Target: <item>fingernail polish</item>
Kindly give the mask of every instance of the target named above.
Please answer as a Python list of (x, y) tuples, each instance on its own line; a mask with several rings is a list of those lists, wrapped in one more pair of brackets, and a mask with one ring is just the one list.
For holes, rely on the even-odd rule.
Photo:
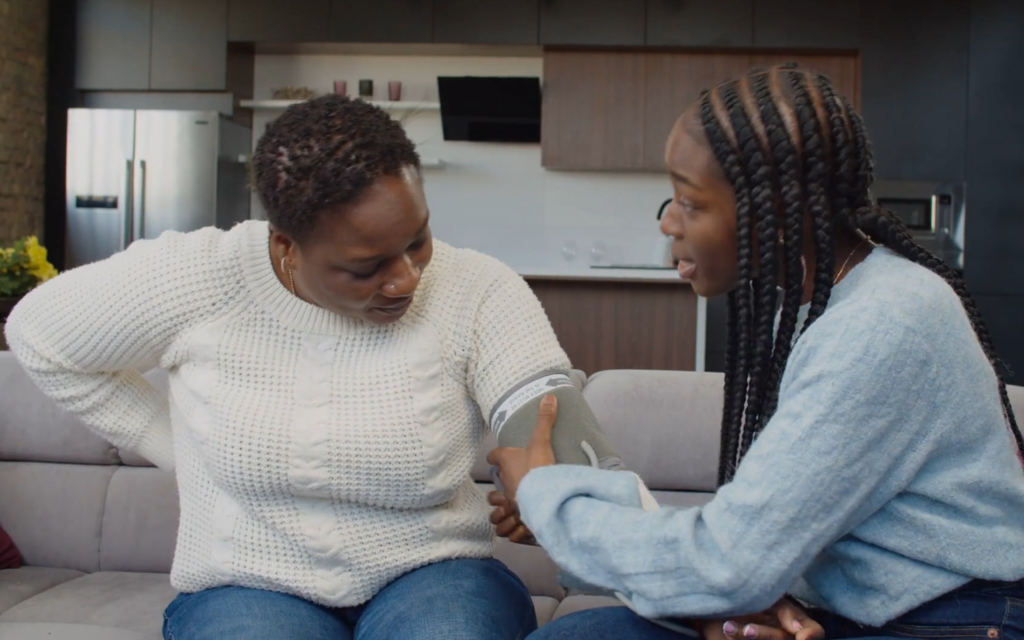
[(794, 620), (792, 625), (794, 629), (794, 630), (799, 631), (803, 630), (804, 628), (802, 624), (799, 620)]
[(724, 633), (728, 636), (733, 636), (737, 633), (739, 629), (735, 623), (731, 621), (728, 621), (724, 623), (722, 628)]
[(748, 625), (743, 629), (743, 634), (745, 638), (757, 638), (757, 632), (756, 628), (752, 625)]

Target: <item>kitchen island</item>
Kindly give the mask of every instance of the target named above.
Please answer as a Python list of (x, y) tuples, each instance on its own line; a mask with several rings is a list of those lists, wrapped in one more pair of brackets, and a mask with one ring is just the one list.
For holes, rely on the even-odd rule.
[(704, 370), (705, 299), (698, 297), (688, 282), (681, 280), (674, 269), (612, 269), (520, 268), (516, 271), (526, 280), (543, 305), (558, 338), (574, 366), (588, 373), (612, 369)]

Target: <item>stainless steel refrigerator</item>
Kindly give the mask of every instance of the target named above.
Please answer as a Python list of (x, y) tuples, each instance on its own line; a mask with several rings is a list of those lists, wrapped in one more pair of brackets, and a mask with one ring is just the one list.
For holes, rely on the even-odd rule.
[(251, 148), (251, 130), (229, 120), (215, 112), (93, 109), (70, 109), (69, 113), (66, 196), (68, 268), (107, 258), (140, 238), (156, 238), (166, 230), (190, 231), (211, 225), (226, 228), (250, 217), (246, 164)]

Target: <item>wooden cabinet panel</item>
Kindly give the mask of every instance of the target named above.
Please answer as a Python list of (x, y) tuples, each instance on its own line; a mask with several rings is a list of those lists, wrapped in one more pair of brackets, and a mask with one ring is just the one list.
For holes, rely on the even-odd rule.
[(793, 48), (851, 49), (860, 47), (861, 0), (754, 0), (754, 47)]
[(647, 13), (646, 44), (653, 46), (688, 46), (749, 47), (753, 45), (753, 0), (647, 0)]
[(539, 0), (434, 0), (434, 42), (468, 44), (537, 44), (539, 28), (538, 22)]
[(774, 65), (795, 62), (801, 67), (821, 73), (829, 77), (837, 91), (848, 98), (858, 109), (860, 105), (860, 68), (858, 55), (852, 54), (839, 54), (835, 55), (815, 54), (753, 54), (751, 61), (751, 67), (769, 67)]
[(674, 124), (685, 109), (699, 98), (702, 91), (730, 79), (745, 74), (751, 65), (751, 58), (747, 53), (654, 53), (646, 55), (645, 65), (646, 81), (644, 148), (644, 169), (663, 172), (665, 143)]
[(574, 366), (590, 374), (603, 370), (622, 369), (692, 370), (695, 366), (697, 296), (687, 284), (673, 282), (655, 283), (550, 280), (527, 280), (543, 305), (558, 338)]
[(330, 40), (330, 0), (292, 0), (285, 2), (278, 0), (229, 0), (228, 29), (228, 40), (235, 42), (276, 42), (287, 43), (324, 42)]
[(643, 168), (643, 121), (645, 113), (644, 70), (644, 53), (548, 52), (544, 59), (544, 86), (542, 122), (542, 165), (549, 168), (605, 170), (638, 170)]
[(150, 77), (151, 0), (79, 0), (77, 4), (76, 65), (76, 88), (86, 90), (148, 90)]
[(433, 0), (332, 0), (331, 17), (331, 40), (343, 42), (359, 42), (430, 43), (433, 38)]
[(540, 43), (545, 44), (588, 45), (622, 45), (639, 46), (645, 43), (645, 3), (641, 0), (541, 0), (539, 20), (540, 28)]
[(227, 52), (227, 0), (153, 0), (150, 86), (152, 90), (223, 91), (225, 87)]

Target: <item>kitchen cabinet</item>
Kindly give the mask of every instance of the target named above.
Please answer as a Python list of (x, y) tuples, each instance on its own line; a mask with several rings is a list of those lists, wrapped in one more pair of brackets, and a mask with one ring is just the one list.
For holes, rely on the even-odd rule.
[(756, 68), (765, 68), (780, 64), (795, 63), (800, 67), (826, 75), (830, 78), (835, 89), (840, 93), (848, 98), (855, 107), (860, 107), (860, 73), (858, 57), (854, 54), (786, 54), (762, 53), (751, 55), (750, 66)]
[(645, 55), (645, 97), (643, 170), (664, 171), (664, 154), (665, 144), (672, 127), (685, 109), (699, 98), (702, 91), (730, 79), (743, 75), (751, 67), (751, 55), (742, 53), (653, 53)]
[[(1014, 85), (1005, 78), (1020, 58), (1005, 48), (1004, 41), (970, 41), (971, 25), (978, 15), (966, 0), (948, 0), (939, 4), (922, 0), (865, 0), (864, 42), (861, 51), (862, 81), (862, 113), (873, 143), (877, 175), (889, 179), (946, 181), (963, 179), (968, 131), (995, 125), (999, 132), (990, 140), (999, 148), (1007, 138), (1002, 119), (992, 120), (988, 113), (977, 121), (968, 122), (968, 93), (980, 86), (975, 82), (991, 82), (993, 99), (1006, 105), (1006, 115), (1017, 111), (1007, 93)], [(971, 232), (974, 212), (966, 228)], [(1024, 47), (1017, 46), (1016, 53), (1024, 52)]]
[(853, 49), (860, 47), (861, 0), (754, 0), (754, 24), (753, 35), (755, 47), (786, 48)]
[(286, 3), (279, 0), (229, 0), (228, 27), (228, 40), (234, 42), (271, 42), (290, 43), (325, 42), (330, 40), (331, 10), (331, 0), (290, 0)]
[(163, 90), (197, 91), (224, 90), (227, 53), (227, 0), (77, 0), (76, 88), (82, 90), (128, 91)]
[(225, 89), (227, 54), (227, 0), (152, 0), (152, 16), (150, 90), (212, 91)]
[(645, 40), (645, 5), (643, 0), (540, 0), (539, 26), (541, 44), (582, 45), (618, 45), (641, 46)]
[(150, 85), (150, 56), (151, 0), (78, 0), (77, 6), (76, 57), (76, 88), (84, 90), (148, 90)]
[(331, 40), (342, 42), (430, 43), (433, 38), (433, 0), (331, 0)]
[(642, 168), (644, 156), (645, 73), (643, 53), (596, 52), (547, 52), (544, 57), (544, 87), (542, 107), (542, 165), (554, 169), (635, 170)]
[(753, 43), (753, 0), (647, 0), (646, 31), (646, 45), (653, 46), (722, 47), (751, 47)]
[(528, 277), (527, 282), (542, 304), (560, 343), (574, 366), (590, 374), (600, 371), (618, 369), (694, 370), (697, 320), (697, 296), (689, 285), (680, 281), (668, 281), (656, 283), (538, 279)]
[(539, 29), (538, 20), (539, 0), (433, 0), (434, 20), (433, 41), (440, 43), (477, 44), (537, 44)]

